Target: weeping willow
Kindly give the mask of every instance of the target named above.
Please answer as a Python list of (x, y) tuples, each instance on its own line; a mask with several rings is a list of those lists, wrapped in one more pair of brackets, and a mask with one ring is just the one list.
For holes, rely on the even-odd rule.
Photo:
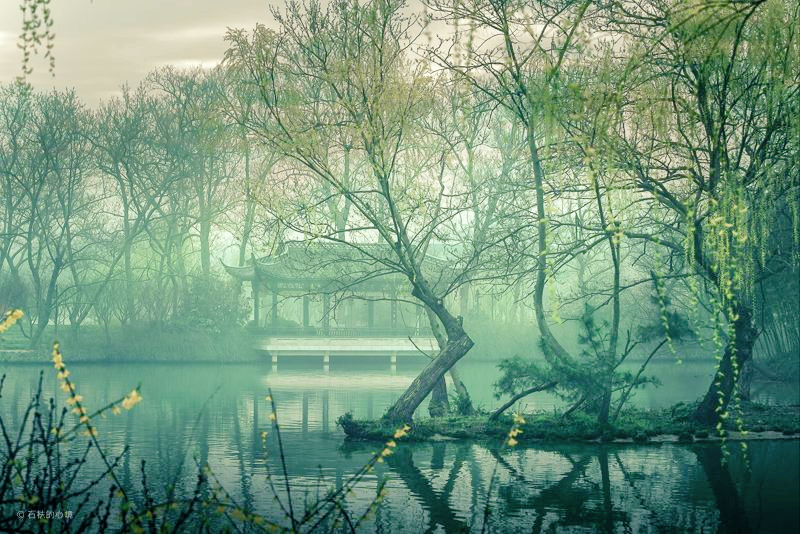
[[(700, 421), (713, 423), (723, 436), (725, 420), (735, 416), (735, 427), (742, 430), (740, 385), (741, 366), (750, 358), (756, 335), (756, 291), (762, 280), (783, 268), (798, 269), (798, 174), (797, 159), (798, 111), (797, 6), (778, 0), (750, 4), (693, 2), (679, 5), (666, 13), (666, 20), (673, 21), (657, 45), (648, 48), (649, 58), (641, 59), (638, 74), (652, 94), (662, 97), (641, 100), (655, 117), (648, 126), (648, 152), (640, 139), (626, 145), (638, 158), (639, 183), (665, 209), (680, 214), (676, 235), (682, 238), (687, 265), (692, 267), (690, 286), (697, 300), (709, 304), (714, 353), (720, 365), (712, 387), (716, 389), (715, 416), (695, 414)], [(791, 239), (786, 239), (782, 221), (789, 220)]]

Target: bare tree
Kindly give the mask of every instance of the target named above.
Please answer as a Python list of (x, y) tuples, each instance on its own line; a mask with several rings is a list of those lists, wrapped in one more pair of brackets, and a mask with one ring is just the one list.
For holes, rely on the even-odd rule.
[[(406, 49), (414, 37), (415, 21), (403, 15), (403, 3), (379, 0), (360, 5), (354, 2), (337, 3), (324, 10), (316, 1), (305, 5), (290, 3), (284, 13), (273, 13), (281, 29), (277, 34), (259, 25), (250, 37), (243, 30), (229, 33), (231, 46), (226, 61), (240, 83), (235, 90), (251, 102), (253, 92), (258, 96), (259, 110), (248, 117), (244, 125), (260, 139), (292, 161), (292, 165), (347, 200), (354, 211), (349, 223), (352, 233), (373, 238), (384, 246), (380, 255), (359, 246), (358, 240), (347, 241), (385, 270), (401, 273), (408, 279), (412, 295), (431, 310), (442, 326), (447, 341), (435, 359), (423, 370), (385, 416), (392, 421), (410, 421), (414, 411), (450, 367), (474, 345), (462, 326), (462, 320), (450, 313), (444, 299), (463, 278), (458, 271), (444, 274), (430, 267), (431, 259), (424, 251), (441, 225), (455, 214), (442, 209), (441, 190), (435, 178), (413, 159), (409, 147), (414, 146), (415, 125), (422, 116), (434, 112), (429, 98), (432, 80), (423, 64), (411, 62)], [(330, 162), (332, 138), (343, 143), (338, 153), (363, 160), (364, 183), (352, 183)], [(311, 233), (315, 237), (341, 241), (339, 231)]]

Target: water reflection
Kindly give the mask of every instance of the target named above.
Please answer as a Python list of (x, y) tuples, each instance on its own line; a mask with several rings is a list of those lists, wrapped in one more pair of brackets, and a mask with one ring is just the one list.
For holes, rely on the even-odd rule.
[[(621, 446), (575, 444), (507, 450), (490, 443), (444, 441), (424, 444), (404, 444), (358, 484), (345, 505), (356, 516), (365, 511), (386, 476), (388, 495), (364, 530), (384, 532), (453, 532), (486, 530), (493, 532), (718, 532), (800, 532), (797, 515), (800, 498), (797, 475), (800, 449), (797, 441), (752, 442), (748, 470), (734, 445), (729, 463), (723, 465), (719, 446), (677, 445)], [(379, 417), (414, 377), (413, 372), (379, 373), (331, 371), (328, 375), (307, 375), (301, 370), (272, 374), (260, 366), (73, 366), (79, 390), (92, 405), (101, 405), (130, 390), (132, 380), (143, 378), (144, 403), (120, 417), (110, 417), (100, 423), (101, 439), (111, 454), (124, 454), (119, 472), (125, 485), (137, 485), (143, 459), (148, 479), (161, 486), (174, 485), (176, 493), (192, 491), (196, 466), (208, 462), (219, 480), (240, 506), (275, 518), (282, 517), (267, 480), (268, 473), (281, 478), (280, 454), (272, 437), (263, 450), (260, 431), (270, 430), (269, 409), (264, 397), (266, 386), (272, 387), (277, 400), (294, 502), (299, 510), (332, 487), (339, 487), (368, 460), (376, 444), (346, 443), (334, 419), (349, 410), (357, 417)], [(17, 425), (35, 386), (37, 371), (30, 367), (12, 367), (0, 403), (3, 419)], [(48, 369), (45, 390), (63, 400)], [(84, 476), (96, 475), (100, 466), (89, 466)], [(287, 498), (281, 484), (276, 484), (280, 499)]]

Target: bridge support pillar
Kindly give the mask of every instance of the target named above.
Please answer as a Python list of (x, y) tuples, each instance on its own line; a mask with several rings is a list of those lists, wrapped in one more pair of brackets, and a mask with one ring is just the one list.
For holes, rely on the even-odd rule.
[(330, 353), (326, 350), (323, 354), (323, 368), (324, 372), (328, 372), (329, 370), (330, 358)]
[(392, 351), (390, 357), (390, 369), (392, 373), (395, 373), (397, 368), (397, 351)]

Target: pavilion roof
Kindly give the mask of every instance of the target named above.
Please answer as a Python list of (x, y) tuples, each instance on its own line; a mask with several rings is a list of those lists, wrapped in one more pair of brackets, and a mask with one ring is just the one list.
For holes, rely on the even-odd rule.
[[(331, 293), (350, 290), (397, 292), (408, 291), (408, 280), (396, 267), (397, 260), (393, 250), (387, 244), (375, 243), (343, 243), (317, 240), (313, 241), (287, 241), (276, 254), (251, 260), (243, 267), (224, 266), (228, 273), (241, 280), (256, 281), (272, 289), (286, 288), (311, 290), (323, 293)], [(425, 261), (427, 269), (433, 276), (431, 282), (435, 284), (446, 266), (444, 261), (428, 256)]]

